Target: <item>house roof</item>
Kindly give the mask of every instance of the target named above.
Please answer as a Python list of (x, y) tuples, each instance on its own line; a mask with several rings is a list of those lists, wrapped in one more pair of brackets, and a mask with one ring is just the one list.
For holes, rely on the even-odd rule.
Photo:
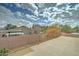
[(0, 32), (22, 32), (22, 30), (18, 29), (19, 30), (13, 29), (9, 29), (11, 30), (0, 30)]

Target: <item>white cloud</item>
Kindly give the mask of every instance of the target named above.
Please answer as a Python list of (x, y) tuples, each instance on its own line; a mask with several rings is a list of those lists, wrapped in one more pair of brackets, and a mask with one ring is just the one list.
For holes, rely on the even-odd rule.
[(22, 16), (22, 13), (18, 11), (14, 13), (16, 14), (14, 15), (21, 16)]
[[(62, 17), (65, 17), (66, 15), (63, 14), (64, 11), (64, 12), (69, 14), (69, 16), (73, 16), (73, 13), (72, 12), (70, 12), (70, 10), (77, 10), (78, 11), (79, 9), (78, 9), (79, 8), (79, 4), (75, 6), (75, 8), (70, 8), (70, 6), (67, 4), (61, 8), (57, 8), (58, 5), (62, 5), (62, 3), (57, 3), (57, 6), (54, 7), (47, 7), (44, 4), (38, 4), (38, 7), (34, 4), (33, 3), (29, 3), (29, 4), (25, 3), (24, 4), (21, 3), (21, 4), (16, 4), (16, 6), (25, 9), (31, 10), (34, 13), (34, 15), (29, 15), (29, 14), (23, 15), (21, 12), (18, 11), (14, 13), (7, 9), (7, 8), (0, 6), (0, 20), (5, 20), (6, 21), (6, 23), (5, 22), (1, 22), (6, 24), (6, 23), (12, 23), (12, 24), (15, 24), (19, 26), (21, 26), (21, 25), (26, 25), (26, 23), (28, 23), (28, 26), (31, 26), (31, 24), (34, 24), (29, 21), (29, 19), (33, 20), (33, 21), (37, 21), (38, 19), (40, 20), (41, 18), (39, 16), (45, 17), (48, 18), (48, 20), (43, 19), (43, 21), (48, 22), (48, 21), (52, 21), (53, 20), (53, 22), (65, 23), (65, 22), (62, 22), (62, 20), (64, 20), (65, 21), (66, 19), (62, 19)], [(25, 17), (26, 19), (17, 19), (14, 15), (17, 15), (17, 17), (21, 18), (21, 17)], [(57, 16), (57, 14), (59, 14), (59, 16), (57, 17), (57, 19), (54, 19)], [(44, 25), (45, 23), (44, 24), (40, 22), (39, 23)], [(44, 11), (42, 13), (39, 12)], [(40, 7), (38, 8), (38, 7)], [(43, 8), (43, 7), (45, 7)], [(6, 11), (8, 11), (6, 12)], [(28, 18), (28, 19), (27, 19)]]
[[(10, 23), (14, 25), (21, 26), (23, 24), (24, 24), (25, 21), (22, 19), (18, 19), (15, 17), (13, 12), (12, 12), (8, 9), (2, 6), (0, 6), (0, 27), (6, 26), (5, 25)], [(20, 16), (21, 16), (21, 13), (20, 12), (16, 12), (17, 15)]]
[(57, 3), (56, 6), (63, 4), (64, 3)]
[(75, 7), (75, 10), (79, 10), (79, 5), (78, 3)]
[(19, 3), (14, 4), (18, 7), (22, 7), (23, 6)]
[(6, 8), (2, 6), (0, 6), (0, 14), (3, 14), (9, 16), (7, 15), (12, 16), (13, 16), (13, 13), (9, 10)]
[(38, 7), (33, 3), (28, 3), (31, 4), (34, 9), (38, 9)]
[(38, 10), (36, 9), (34, 12), (34, 13), (37, 17), (39, 14)]

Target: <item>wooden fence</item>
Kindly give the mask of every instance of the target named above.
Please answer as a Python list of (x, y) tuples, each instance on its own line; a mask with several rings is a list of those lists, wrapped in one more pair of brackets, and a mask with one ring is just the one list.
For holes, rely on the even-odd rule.
[(7, 37), (3, 37), (1, 38), (0, 36), (0, 48), (7, 48), (12, 49), (17, 47), (22, 46), (26, 44), (26, 45), (29, 44), (36, 43), (43, 40), (44, 41), (42, 37), (40, 36), (42, 35), (33, 34), (31, 35), (25, 35), (19, 36)]

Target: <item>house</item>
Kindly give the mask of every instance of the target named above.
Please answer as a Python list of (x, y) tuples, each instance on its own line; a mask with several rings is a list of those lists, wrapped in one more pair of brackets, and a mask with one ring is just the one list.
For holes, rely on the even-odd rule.
[(39, 25), (33, 25), (32, 28), (24, 27), (26, 26), (17, 27), (13, 29), (4, 30), (0, 30), (0, 37), (5, 37), (12, 36), (25, 35), (38, 34), (42, 33), (41, 32), (42, 27)]
[(39, 25), (33, 25), (31, 29), (32, 33), (38, 34), (41, 33), (42, 27)]
[(1, 30), (0, 33), (0, 37), (5, 37), (14, 36), (23, 35), (25, 34), (21, 31), (23, 30), (19, 30), (11, 29), (9, 30)]

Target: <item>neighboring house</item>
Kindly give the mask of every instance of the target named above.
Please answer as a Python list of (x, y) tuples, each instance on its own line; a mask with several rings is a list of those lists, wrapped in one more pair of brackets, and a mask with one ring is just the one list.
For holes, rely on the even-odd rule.
[(22, 31), (23, 31), (25, 35), (30, 34), (32, 34), (31, 29), (32, 28), (25, 27), (21, 26), (23, 27), (20, 27)]
[(39, 25), (33, 25), (32, 30), (31, 28), (32, 32), (33, 33), (37, 34), (41, 33), (42, 27)]
[(23, 30), (19, 30), (11, 29), (9, 30), (4, 30), (0, 31), (0, 37), (5, 37), (14, 36), (23, 35), (25, 34), (21, 31)]
[(0, 37), (4, 37), (13, 36), (25, 35), (36, 34), (40, 34), (41, 33), (41, 29), (42, 27), (38, 25), (34, 25), (32, 26), (34, 27), (30, 28), (23, 26), (12, 29), (6, 30), (0, 30)]

